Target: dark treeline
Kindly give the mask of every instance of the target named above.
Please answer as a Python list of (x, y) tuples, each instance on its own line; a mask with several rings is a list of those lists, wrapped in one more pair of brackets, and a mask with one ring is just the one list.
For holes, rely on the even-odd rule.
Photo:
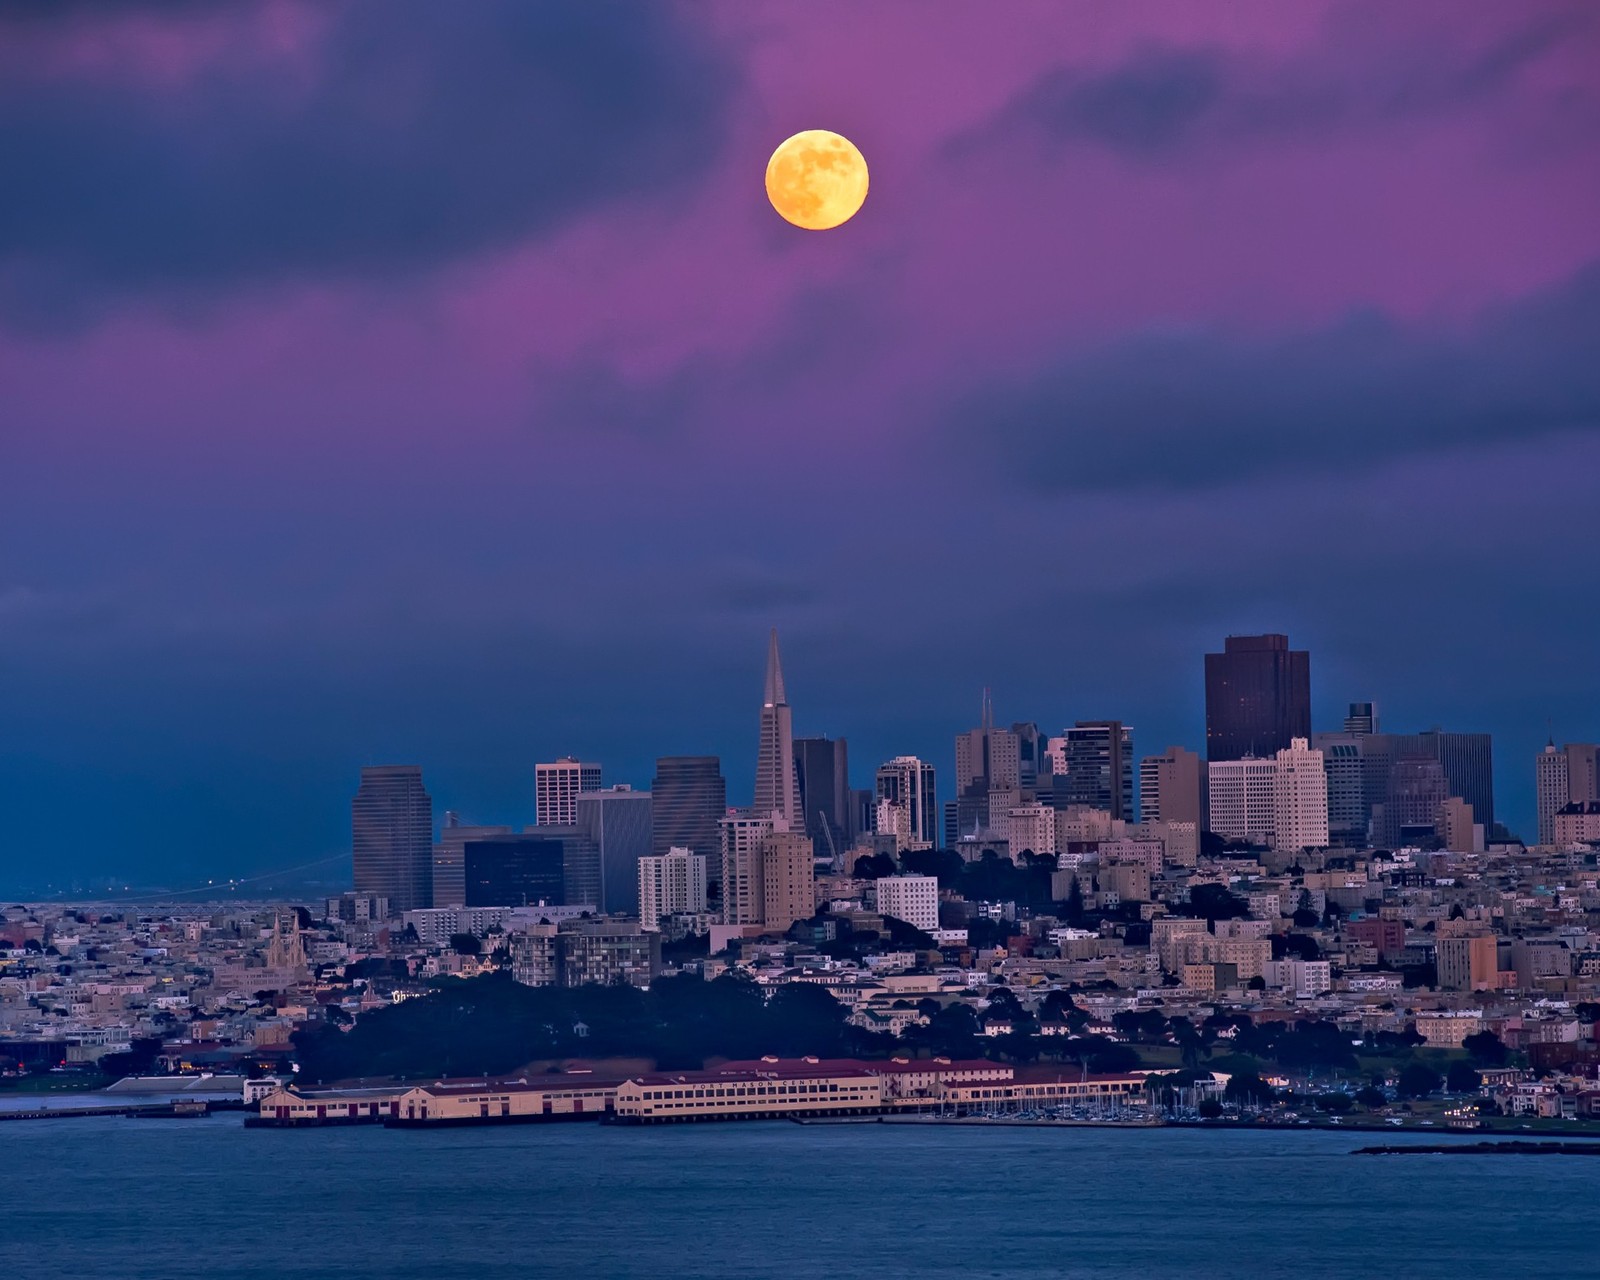
[[(1016, 1062), (1057, 1062), (1094, 1073), (1174, 1065), (1174, 1047), (1184, 1067), (1253, 1075), (1271, 1066), (1284, 1071), (1338, 1075), (1360, 1070), (1348, 1033), (1324, 1021), (1254, 1022), (1245, 1014), (1218, 1015), (1197, 1023), (1151, 1011), (1118, 1013), (1112, 1021), (1116, 1038), (1087, 1033), (1088, 1016), (1066, 991), (1052, 991), (1031, 1011), (1006, 987), (987, 989), (983, 1020), (971, 1004), (925, 998), (908, 1005), (926, 1018), (898, 1038), (848, 1024), (846, 1007), (820, 986), (793, 982), (766, 992), (742, 972), (727, 973), (709, 982), (688, 974), (659, 978), (646, 993), (630, 986), (537, 988), (517, 984), (504, 972), (470, 980), (443, 979), (429, 995), (363, 1014), (349, 1030), (328, 1024), (297, 1033), (294, 1041), (303, 1079), (319, 1082), (365, 1077), (430, 1078), (505, 1074), (539, 1060), (573, 1057), (652, 1058), (661, 1069), (695, 1069), (711, 1058), (753, 1058), (765, 1055), (989, 1057)], [(1395, 1071), (1417, 1063), (1420, 1038), (1409, 1032), (1370, 1036), (1359, 1051), (1365, 1056), (1385, 1058)], [(1474, 1066), (1496, 1065), (1507, 1057), (1503, 1044), (1486, 1034), (1467, 1046)]]

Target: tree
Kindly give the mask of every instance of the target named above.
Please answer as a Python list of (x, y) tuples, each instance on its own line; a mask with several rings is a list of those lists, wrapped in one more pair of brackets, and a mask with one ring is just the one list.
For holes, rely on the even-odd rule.
[(453, 933), (449, 939), (450, 948), (457, 954), (463, 956), (479, 956), (482, 951), (482, 943), (473, 933)]
[(1354, 1100), (1364, 1107), (1370, 1110), (1380, 1109), (1387, 1105), (1388, 1099), (1382, 1089), (1370, 1084), (1364, 1086), (1355, 1093)]
[(858, 857), (854, 865), (853, 874), (856, 879), (875, 879), (894, 875), (899, 871), (894, 858), (883, 852), (874, 855)]
[(1249, 913), (1248, 904), (1221, 885), (1203, 884), (1191, 888), (1189, 896), (1189, 909), (1191, 914), (1208, 920), (1248, 918)]
[(1466, 1037), (1462, 1042), (1462, 1046), (1474, 1064), (1480, 1067), (1503, 1067), (1509, 1059), (1509, 1050), (1494, 1031), (1482, 1031)]
[(1067, 896), (1063, 909), (1063, 919), (1071, 926), (1078, 927), (1083, 923), (1085, 913), (1083, 891), (1078, 879), (1075, 874), (1071, 880)]
[(1237, 1106), (1263, 1106), (1271, 1102), (1273, 1095), (1272, 1086), (1255, 1074), (1236, 1074), (1231, 1076), (1224, 1090), (1224, 1099)]
[(1212, 1120), (1221, 1117), (1224, 1111), (1223, 1104), (1216, 1098), (1208, 1097), (1200, 1101), (1197, 1109), (1201, 1119)]
[(1401, 1098), (1422, 1099), (1439, 1090), (1444, 1082), (1439, 1073), (1420, 1063), (1413, 1063), (1406, 1066), (1400, 1073), (1397, 1083), (1397, 1095)]

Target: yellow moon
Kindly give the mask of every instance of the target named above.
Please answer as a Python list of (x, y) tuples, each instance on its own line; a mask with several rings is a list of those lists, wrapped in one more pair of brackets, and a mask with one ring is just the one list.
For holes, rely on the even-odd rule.
[(843, 224), (861, 208), (868, 191), (868, 168), (859, 148), (841, 135), (825, 130), (807, 130), (789, 137), (773, 152), (766, 170), (766, 192), (775, 210), (790, 223), (807, 230), (827, 230)]

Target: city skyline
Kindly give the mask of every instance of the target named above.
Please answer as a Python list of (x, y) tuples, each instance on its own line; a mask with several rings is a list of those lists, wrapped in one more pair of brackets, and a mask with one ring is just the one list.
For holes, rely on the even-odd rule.
[[(434, 780), (435, 775), (460, 778), (448, 765), (384, 762), (359, 766), (362, 775), (422, 772), (422, 784), (439, 792), (434, 804), (433, 827), (436, 832), (446, 831), (451, 820), (506, 833), (515, 827), (536, 833), (540, 824), (536, 791), (560, 770), (572, 770), (576, 789), (576, 771), (581, 767), (586, 786), (599, 787), (603, 775), (605, 787), (648, 793), (662, 759), (684, 760), (692, 766), (702, 760), (713, 761), (720, 769), (718, 780), (726, 778), (725, 807), (755, 811), (759, 764), (746, 769), (744, 782), (740, 784), (740, 760), (753, 760), (776, 744), (768, 742), (775, 707), (781, 707), (786, 720), (791, 708), (786, 695), (786, 681), (778, 654), (778, 630), (772, 627), (768, 632), (760, 725), (752, 730), (748, 722), (748, 695), (746, 699), (746, 743), (727, 748), (721, 756), (707, 754), (698, 756), (648, 757), (648, 763), (636, 767), (612, 765), (604, 753), (585, 746), (582, 766), (572, 752), (558, 748), (526, 764), (522, 793), (513, 803), (484, 813), (471, 808), (454, 790), (447, 796)], [(880, 757), (868, 756), (858, 750), (854, 776), (846, 777), (854, 795), (873, 790), (873, 772), (901, 756), (925, 760), (934, 767), (939, 789), (937, 797), (940, 819), (937, 829), (941, 834), (948, 828), (947, 802), (954, 801), (958, 746), (949, 744), (941, 749), (899, 747)], [(1540, 830), (1535, 809), (1535, 780), (1540, 761), (1532, 754), (1523, 762), (1496, 753), (1498, 766), (1493, 773), (1494, 796), (1510, 795), (1514, 802), (1524, 802), (1528, 813), (1527, 830), (1511, 823), (1511, 834), (1533, 844)], [(1395, 730), (1395, 716), (1378, 700), (1365, 698), (1343, 703), (1343, 714), (1326, 716), (1330, 728), (1313, 728), (1318, 738), (1342, 738), (1339, 728), (1360, 705), (1371, 708), (1373, 716), (1381, 718), (1381, 738), (1401, 743), (1414, 743), (1438, 729), (1460, 737), (1464, 731), (1434, 724), (1405, 733)], [(303, 882), (316, 885), (338, 881), (341, 853), (330, 851), (326, 857), (312, 861), (307, 858), (287, 869), (292, 873), (304, 871)], [(1155, 745), (1155, 736), (1140, 731), (1132, 744), (1132, 773), (1136, 809), (1143, 804), (1143, 786), (1138, 782), (1141, 761), (1162, 757), (1166, 748)], [(857, 736), (833, 727), (809, 727), (803, 715), (799, 729), (791, 727), (791, 744), (824, 735), (835, 741)], [(255, 872), (279, 872), (281, 868), (265, 867), (235, 872), (232, 867), (201, 867), (207, 883), (214, 879), (221, 888), (229, 875), (247, 876)], [(1059, 726), (1043, 720), (1017, 722), (1035, 724), (1041, 731), (1040, 742), (1059, 731), (1069, 733), (1097, 722), (1069, 719)], [(1205, 733), (1203, 713), (1199, 730), (1190, 741), (1168, 744), (1185, 748), (1198, 756), (1200, 774), (1205, 775)], [(943, 735), (943, 741), (952, 744), (980, 731), (976, 729), (952, 729)], [(980, 716), (993, 717), (991, 687), (981, 689)], [(1196, 684), (1203, 690), (1210, 667), (1196, 663)], [(348, 807), (345, 826), (335, 845), (342, 841), (344, 856), (349, 855)], [(159, 885), (154, 880), (136, 884), (130, 879), (130, 888), (140, 889)], [(564, 805), (573, 806), (579, 792), (573, 790), (563, 798)], [(196, 885), (172, 883), (160, 886), (193, 889)], [(870, 731), (859, 735), (870, 743), (876, 737)], [(1229, 636), (1226, 640), (1252, 640), (1258, 637)], [(649, 751), (649, 742), (639, 743), (638, 750)], [(281, 880), (289, 885), (297, 882), (292, 876)], [(1314, 727), (1324, 718), (1313, 714)], [(889, 740), (880, 730), (877, 739)], [(1213, 655), (1208, 651), (1205, 655), (1208, 662)], [(467, 792), (473, 793), (469, 778)], [(798, 773), (793, 782), (799, 787)]]
[[(293, 866), (338, 851), (355, 767), (421, 761), (435, 792), (478, 821), (520, 814), (531, 763), (574, 752), (639, 787), (657, 754), (715, 752), (734, 795), (750, 790), (747, 693), (766, 629), (782, 628), (799, 733), (846, 736), (859, 766), (912, 751), (949, 776), (949, 732), (970, 727), (985, 685), (1002, 722), (1121, 718), (1150, 746), (1202, 746), (1197, 656), (1226, 635), (1283, 632), (1314, 654), (1313, 727), (1335, 729), (1348, 701), (1374, 699), (1397, 728), (1457, 727), (1494, 734), (1508, 826), (1534, 830), (1530, 759), (1544, 743), (1600, 737), (1590, 528), (1600, 456), (1600, 173), (1592, 159), (1600, 21), (1581, 3), (1020, 7), (1003, 21), (973, 9), (830, 3), (757, 16), (747, 4), (640, 5), (630, 23), (604, 22), (589, 5), (488, 0), (453, 24), (417, 0), (390, 7), (126, 3), (0, 6), (0, 145), (13, 193), (0, 220), (0, 546), (0, 880), (25, 884), (106, 874), (177, 884)], [(777, 141), (812, 126), (842, 130), (872, 165), (872, 196), (844, 227), (802, 233), (772, 212), (760, 177)]]

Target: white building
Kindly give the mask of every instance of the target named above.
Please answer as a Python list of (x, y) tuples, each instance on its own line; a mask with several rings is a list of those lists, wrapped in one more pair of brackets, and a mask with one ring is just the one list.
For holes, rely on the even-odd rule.
[(1311, 999), (1332, 990), (1331, 962), (1287, 959), (1266, 962), (1263, 977), (1268, 987), (1283, 990), (1300, 999)]
[(1273, 844), (1276, 849), (1294, 851), (1311, 848), (1326, 848), (1329, 842), (1328, 783), (1322, 751), (1310, 748), (1306, 738), (1292, 738), (1290, 747), (1276, 753), (1274, 784)]
[(1256, 843), (1271, 843), (1274, 829), (1277, 760), (1246, 757), (1238, 760), (1214, 761), (1208, 764), (1210, 831), (1226, 839), (1247, 840)]
[(536, 764), (536, 823), (542, 826), (575, 824), (578, 818), (577, 797), (580, 793), (598, 791), (601, 785), (601, 769), (600, 764), (581, 762), (571, 756), (555, 762)]
[(878, 912), (902, 921), (930, 934), (938, 930), (938, 882), (936, 877), (921, 875), (897, 875), (879, 878), (876, 882)]
[(682, 847), (671, 847), (666, 855), (641, 857), (638, 862), (640, 915), (642, 929), (652, 932), (659, 931), (661, 917), (679, 913), (703, 913), (707, 910), (708, 892), (707, 859)]

